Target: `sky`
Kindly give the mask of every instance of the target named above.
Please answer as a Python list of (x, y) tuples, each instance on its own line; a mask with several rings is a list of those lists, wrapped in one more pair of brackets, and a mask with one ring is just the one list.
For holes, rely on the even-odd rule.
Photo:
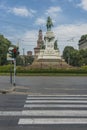
[(38, 34), (39, 29), (42, 29), (43, 33), (43, 38), (47, 30), (46, 27), (46, 21), (48, 16), (50, 16), (52, 19), (54, 26), (52, 29), (55, 35), (55, 39), (59, 40), (58, 41), (58, 45), (61, 55), (65, 46), (72, 46), (76, 49), (78, 49), (78, 41), (79, 41), (81, 36), (87, 34), (87, 0), (0, 0), (0, 34), (4, 35), (5, 37), (9, 39), (12, 43), (13, 44), (17, 45), (19, 43), (20, 52), (23, 53), (23, 50), (25, 50), (25, 55), (26, 53), (26, 52), (32, 50), (33, 52), (33, 48), (36, 47), (37, 44)]

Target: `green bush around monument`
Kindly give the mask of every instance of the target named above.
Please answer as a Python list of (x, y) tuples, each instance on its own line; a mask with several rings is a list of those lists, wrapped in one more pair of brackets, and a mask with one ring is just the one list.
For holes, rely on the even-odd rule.
[[(82, 74), (87, 74), (87, 66), (86, 66), (79, 68), (63, 68), (55, 69), (57, 68), (53, 69), (53, 68), (46, 69), (36, 68), (38, 69), (34, 68), (30, 68), (19, 66), (17, 66), (16, 70), (17, 74), (28, 74), (26, 75), (33, 74), (49, 74), (47, 75), (51, 74), (55, 74), (53, 75), (58, 74), (77, 74), (75, 75)], [(11, 68), (12, 66), (12, 73), (14, 70), (14, 66), (12, 65), (13, 66), (9, 65), (4, 65), (6, 66), (0, 66), (0, 73), (10, 73)]]
[(2, 65), (4, 66), (0, 66), (0, 73), (9, 73), (12, 67), (12, 72), (14, 67), (12, 66), (14, 65)]
[(19, 74), (24, 75), (22, 74), (31, 75), (40, 75), (38, 76), (43, 75), (87, 75), (87, 69), (85, 69), (85, 70), (81, 68), (77, 69), (70, 69), (72, 68), (66, 69), (29, 69), (29, 70), (22, 68), (18, 69), (17, 67), (17, 74)]
[(25, 67), (17, 66), (17, 73), (25, 73), (29, 74), (33, 73), (37, 74), (38, 73), (49, 73), (47, 74), (51, 73), (58, 74), (56, 73), (64, 74), (62, 73), (69, 74), (81, 74), (79, 73), (83, 74), (87, 74), (87, 68), (82, 68), (84, 67), (80, 68), (58, 68), (60, 69), (56, 68), (58, 69), (54, 68), (48, 68), (50, 69), (42, 68), (43, 69), (39, 68), (29, 68)]

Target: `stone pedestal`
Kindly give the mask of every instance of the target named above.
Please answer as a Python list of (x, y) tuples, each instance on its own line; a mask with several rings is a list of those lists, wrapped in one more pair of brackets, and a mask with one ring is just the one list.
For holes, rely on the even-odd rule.
[(38, 56), (37, 60), (43, 60), (41, 61), (49, 60), (53, 60), (51, 61), (55, 60), (54, 61), (56, 60), (60, 60), (61, 58), (59, 54), (58, 50), (49, 49), (43, 50), (44, 49), (40, 50), (40, 52)]
[(61, 58), (60, 54), (59, 49), (54, 50), (56, 49), (54, 49), (55, 37), (53, 32), (51, 31), (47, 31), (45, 36), (44, 39), (45, 45), (45, 49), (41, 49), (39, 54), (38, 55), (37, 60), (39, 61), (43, 61), (44, 62), (46, 60), (50, 60), (54, 61), (57, 60), (61, 60)]

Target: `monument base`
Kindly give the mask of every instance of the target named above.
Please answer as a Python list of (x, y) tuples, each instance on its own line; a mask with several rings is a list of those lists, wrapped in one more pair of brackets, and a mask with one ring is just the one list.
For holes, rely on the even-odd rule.
[(61, 56), (59, 55), (59, 51), (57, 50), (52, 49), (48, 48), (50, 49), (44, 49), (46, 50), (41, 49), (38, 55), (37, 60), (41, 60), (45, 61), (46, 60), (55, 60), (53, 61), (57, 60), (61, 60)]
[(43, 69), (56, 68), (54, 69), (63, 68), (71, 68), (71, 66), (66, 63), (63, 59), (38, 59), (40, 60), (35, 60), (31, 66), (31, 68), (39, 68)]
[(50, 49), (49, 50), (47, 49), (43, 50), (42, 48), (39, 53), (37, 58), (36, 58), (31, 66), (33, 68), (42, 68), (40, 69), (44, 68), (42, 69), (56, 68), (54, 69), (61, 68), (70, 68), (71, 66), (66, 63), (64, 59), (60, 56), (60, 54), (58, 50)]

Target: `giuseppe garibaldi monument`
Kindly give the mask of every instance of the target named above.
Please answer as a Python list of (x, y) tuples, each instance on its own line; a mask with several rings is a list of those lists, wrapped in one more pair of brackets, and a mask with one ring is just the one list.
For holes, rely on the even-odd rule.
[(47, 61), (51, 60), (49, 61), (53, 60), (51, 61), (55, 60), (53, 61), (57, 60), (60, 60), (61, 58), (59, 50), (56, 45), (56, 49), (55, 47), (55, 43), (57, 46), (57, 40), (55, 38), (54, 32), (51, 30), (53, 26), (52, 19), (51, 20), (50, 15), (47, 19), (46, 28), (47, 26), (47, 31), (45, 37), (44, 35), (44, 39), (45, 49), (41, 49), (39, 54), (38, 55), (38, 60), (43, 60), (44, 61), (49, 60)]
[(45, 47), (44, 48), (40, 48), (40, 50), (37, 55), (37, 57), (34, 62), (33, 65), (37, 66), (41, 65), (40, 64), (44, 66), (48, 66), (49, 68), (49, 65), (52, 65), (52, 67), (55, 66), (59, 67), (64, 66), (68, 67), (66, 66), (68, 66), (66, 62), (65, 63), (64, 59), (62, 59), (61, 55), (60, 57), (60, 52), (58, 47), (57, 40), (56, 40), (54, 32), (52, 31), (53, 23), (51, 17), (50, 19), (50, 15), (47, 19), (46, 26), (47, 30), (45, 35), (44, 38), (44, 42), (43, 40), (44, 44)]

